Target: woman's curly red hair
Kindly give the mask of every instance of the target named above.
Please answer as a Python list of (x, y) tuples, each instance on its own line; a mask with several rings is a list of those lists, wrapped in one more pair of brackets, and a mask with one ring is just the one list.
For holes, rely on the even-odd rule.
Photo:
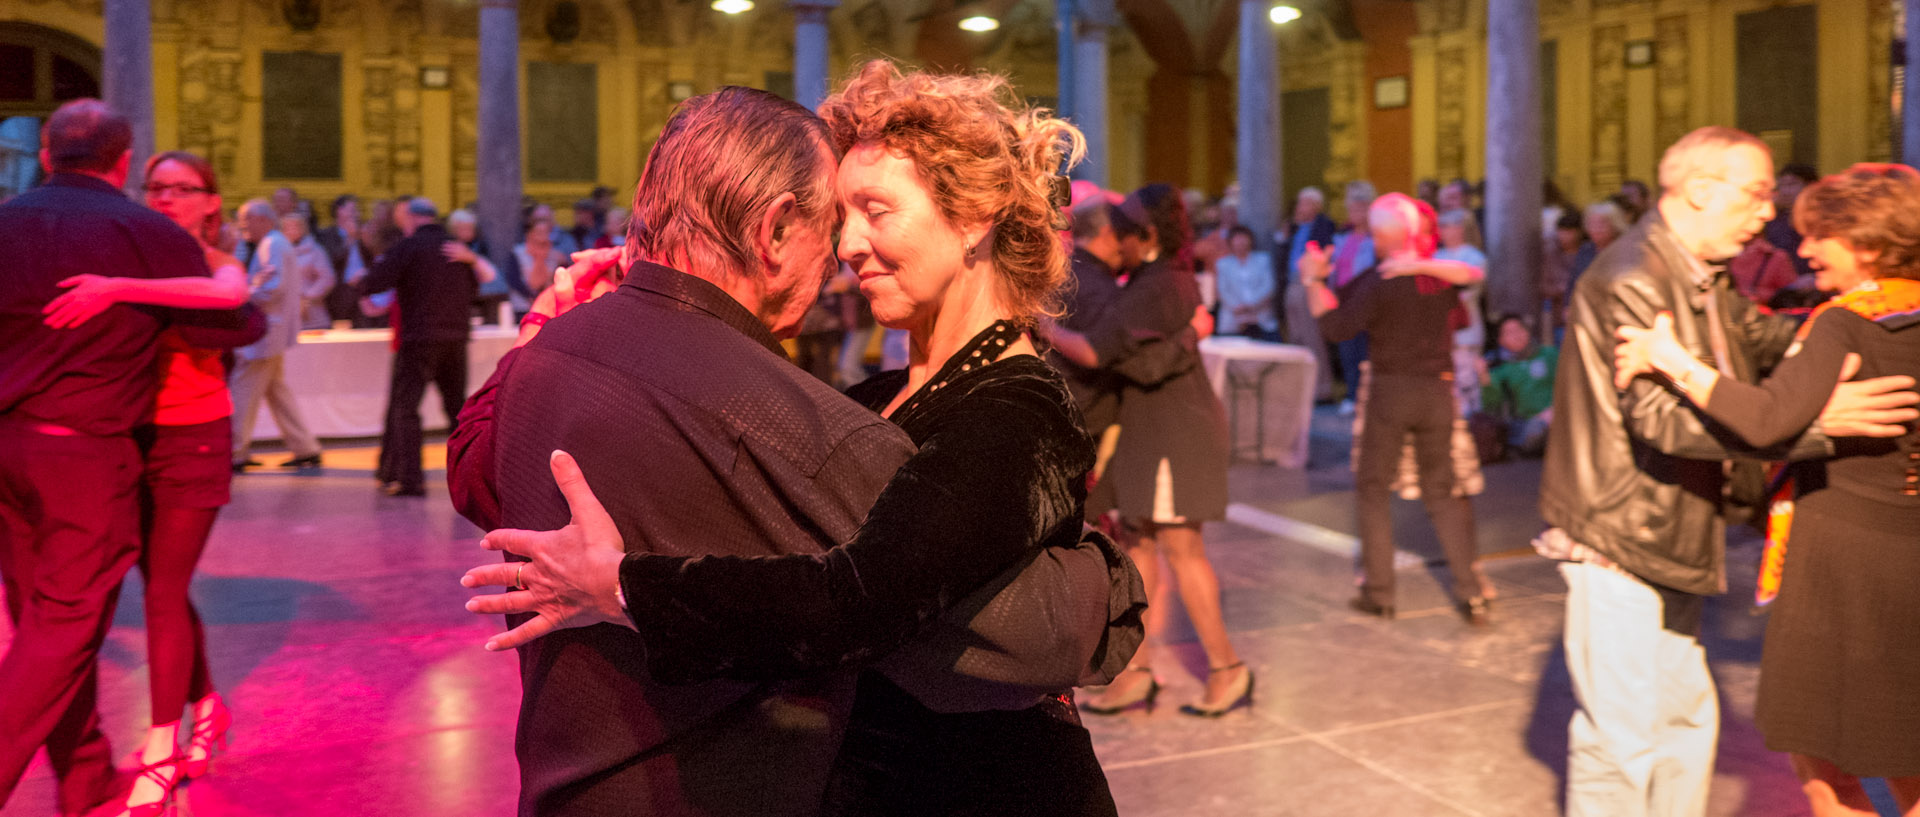
[(1078, 163), (1085, 155), (1084, 139), (1076, 127), (1044, 109), (1030, 107), (1013, 94), (1005, 78), (993, 75), (939, 75), (916, 71), (902, 73), (891, 61), (873, 60), (858, 69), (841, 90), (824, 101), (819, 109), (841, 154), (860, 143), (879, 143), (914, 163), (943, 217), (955, 224), (986, 223), (992, 225), (992, 259), (1000, 273), (1003, 304), (1024, 321), (1059, 312), (1058, 297), (1068, 278), (1067, 258), (1056, 231), (1059, 214), (1052, 194), (1063, 163)]
[(1905, 165), (1860, 163), (1843, 172), (1826, 177), (1804, 190), (1794, 204), (1794, 226), (1806, 237), (1846, 239), (1855, 251), (1878, 253), (1873, 276), (1920, 279), (1920, 173)]

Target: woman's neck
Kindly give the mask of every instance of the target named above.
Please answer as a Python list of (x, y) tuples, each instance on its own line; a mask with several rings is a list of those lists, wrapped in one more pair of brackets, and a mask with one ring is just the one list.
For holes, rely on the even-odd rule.
[[(907, 383), (884, 413), (889, 415), (912, 394), (930, 381), (967, 342), (999, 320), (1011, 319), (1013, 315), (999, 303), (991, 283), (999, 274), (985, 264), (963, 275), (967, 280), (956, 280), (937, 309), (918, 325), (909, 327), (910, 349)], [(1005, 354), (1034, 353), (1030, 343), (1023, 338), (1005, 350)]]

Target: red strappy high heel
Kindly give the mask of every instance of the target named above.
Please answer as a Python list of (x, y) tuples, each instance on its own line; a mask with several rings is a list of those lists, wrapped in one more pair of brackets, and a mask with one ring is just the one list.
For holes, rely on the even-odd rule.
[(227, 735), (232, 723), (231, 713), (217, 692), (209, 696), (213, 699), (213, 709), (207, 719), (195, 718), (187, 751), (182, 760), (183, 778), (194, 779), (205, 775), (208, 771), (211, 758), (216, 748), (223, 751), (227, 748)]
[(182, 771), (182, 759), (180, 755), (175, 755), (161, 761), (141, 766), (137, 772), (138, 778), (149, 780), (164, 789), (158, 801), (137, 804), (127, 803), (121, 814), (125, 817), (160, 817), (172, 804), (176, 788), (184, 778)]

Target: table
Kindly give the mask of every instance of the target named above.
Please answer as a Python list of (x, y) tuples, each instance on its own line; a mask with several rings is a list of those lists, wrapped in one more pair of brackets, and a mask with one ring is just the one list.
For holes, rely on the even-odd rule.
[(1261, 341), (1238, 336), (1214, 336), (1200, 341), (1204, 371), (1228, 413), (1231, 449), (1236, 457), (1251, 451), (1254, 460), (1298, 469), (1307, 465), (1317, 363), (1306, 347)]
[[(302, 332), (298, 344), (286, 351), (284, 377), (310, 430), (320, 438), (378, 437), (382, 432), (390, 383), (393, 356), (390, 329), (333, 329)], [(467, 388), (471, 394), (493, 374), (499, 359), (512, 348), (518, 333), (517, 327), (475, 326), (469, 340)], [(429, 387), (421, 412), (425, 430), (444, 430), (449, 426), (436, 391)], [(279, 439), (280, 435), (263, 400), (253, 437), (256, 441)]]

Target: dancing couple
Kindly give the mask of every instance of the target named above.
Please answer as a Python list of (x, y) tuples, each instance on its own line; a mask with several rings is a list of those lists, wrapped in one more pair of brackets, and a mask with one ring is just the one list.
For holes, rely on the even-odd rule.
[[(907, 74), (876, 60), (813, 113), (768, 93), (733, 87), (687, 101), (673, 116), (647, 159), (625, 250), (585, 254), (534, 307), (520, 345), (465, 407), (450, 447), (450, 488), (461, 511), (489, 530), (485, 545), (513, 555), (468, 572), (463, 585), (512, 589), (468, 601), (476, 614), (508, 614), (513, 629), (488, 641), (489, 649), (518, 649), (524, 686), (518, 736), (522, 814), (969, 814), (1114, 815), (1116, 807), (1071, 699), (1074, 685), (1110, 681), (1139, 645), (1146, 596), (1126, 555), (1081, 522), (1095, 450), (1062, 378), (1037, 356), (1029, 331), (1053, 303), (1068, 270), (1055, 221), (1067, 187), (1057, 170), (1083, 152), (1072, 125), (1015, 102), (1003, 78)], [(857, 272), (879, 323), (911, 333), (911, 363), (838, 394), (786, 361), (776, 338), (792, 335), (836, 260)]]
[[(145, 209), (124, 197), (133, 133), (126, 119), (95, 99), (70, 102), (52, 114), (43, 132), (42, 162), (51, 174), (46, 184), (0, 207), (0, 428), (0, 566), (14, 635), (0, 670), (0, 806), (4, 804), (34, 753), (45, 744), (59, 782), (58, 803), (63, 814), (88, 812), (116, 796), (111, 755), (95, 709), (98, 658), (125, 571), (137, 564), (144, 578), (153, 720), (122, 813), (142, 817), (160, 815), (180, 781), (206, 773), (214, 747), (223, 742), (232, 717), (210, 681), (202, 625), (188, 597), (188, 585), (219, 508), (228, 501), (232, 403), (220, 351), (259, 341), (269, 324), (248, 302), (256, 294), (237, 260), (213, 246), (220, 231), (220, 196), (211, 167), (196, 155), (159, 153), (145, 165)], [(183, 711), (193, 715), (183, 737)]]

